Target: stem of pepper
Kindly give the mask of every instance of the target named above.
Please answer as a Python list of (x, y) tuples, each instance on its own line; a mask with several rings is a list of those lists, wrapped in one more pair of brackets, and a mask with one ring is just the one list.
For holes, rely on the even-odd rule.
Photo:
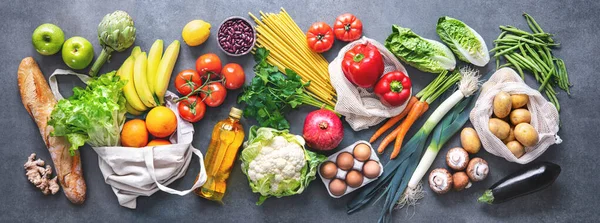
[(402, 91), (403, 89), (402, 83), (398, 81), (395, 80), (390, 83), (390, 90), (395, 93)]
[(364, 55), (359, 53), (360, 54), (356, 54), (353, 58), (353, 61), (358, 63), (359, 62), (363, 59), (364, 59)]

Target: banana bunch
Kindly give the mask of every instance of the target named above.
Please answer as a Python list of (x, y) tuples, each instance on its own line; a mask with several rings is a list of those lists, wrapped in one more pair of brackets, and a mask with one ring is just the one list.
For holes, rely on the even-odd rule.
[(148, 54), (142, 52), (139, 46), (134, 47), (131, 54), (120, 67), (117, 72), (121, 79), (128, 81), (123, 90), (127, 102), (126, 105), (127, 112), (133, 115), (141, 115), (145, 111), (151, 108), (164, 104), (164, 97), (170, 81), (171, 75), (179, 53), (180, 45), (179, 40), (174, 40), (167, 48), (163, 55), (163, 41), (159, 39), (154, 42)]

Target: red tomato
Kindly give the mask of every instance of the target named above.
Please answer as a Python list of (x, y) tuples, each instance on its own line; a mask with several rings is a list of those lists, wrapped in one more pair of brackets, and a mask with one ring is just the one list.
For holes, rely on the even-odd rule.
[(337, 17), (333, 28), (334, 32), (336, 38), (343, 41), (353, 41), (359, 39), (362, 35), (362, 22), (353, 15), (349, 13), (345, 13)]
[(222, 104), (224, 101), (227, 95), (227, 91), (222, 84), (218, 82), (214, 82), (207, 85), (202, 88), (203, 91), (200, 95), (200, 96), (207, 106), (212, 107), (216, 107)]
[(194, 70), (188, 69), (182, 71), (176, 76), (175, 83), (175, 87), (178, 93), (179, 92), (181, 95), (185, 96), (189, 94), (194, 90), (198, 88), (202, 85), (202, 81), (200, 75)]
[(196, 64), (196, 69), (199, 74), (201, 77), (206, 79), (209, 73), (211, 78), (212, 79), (220, 79), (221, 77), (222, 76), (218, 73), (222, 70), (222, 66), (220, 58), (215, 54), (213, 53), (210, 53), (202, 55), (197, 59)]
[(206, 109), (206, 105), (196, 96), (191, 96), (179, 102), (178, 106), (178, 110), (180, 117), (184, 120), (191, 122), (196, 122), (200, 120), (204, 117)]
[(224, 66), (221, 72), (221, 75), (225, 77), (225, 88), (233, 90), (242, 87), (245, 81), (245, 74), (243, 69), (239, 64), (235, 63), (229, 63)]
[(307, 42), (312, 51), (320, 53), (327, 51), (331, 48), (334, 42), (334, 38), (332, 29), (329, 25), (323, 22), (317, 22), (312, 24), (308, 31), (306, 35), (307, 37)]

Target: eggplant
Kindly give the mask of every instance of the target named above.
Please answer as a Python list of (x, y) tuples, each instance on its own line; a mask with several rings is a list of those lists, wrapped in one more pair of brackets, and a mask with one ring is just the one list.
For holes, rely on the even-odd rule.
[(561, 167), (559, 165), (549, 162), (541, 162), (529, 165), (505, 177), (493, 185), (487, 190), (484, 193), (478, 200), (479, 202), (491, 204), (497, 204), (522, 196), (536, 192), (546, 188), (552, 184), (559, 175), (561, 171)]

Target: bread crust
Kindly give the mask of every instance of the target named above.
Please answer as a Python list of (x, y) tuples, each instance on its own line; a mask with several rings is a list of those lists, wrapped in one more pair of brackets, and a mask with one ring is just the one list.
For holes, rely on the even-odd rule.
[(70, 155), (69, 151), (70, 143), (63, 137), (54, 137), (50, 135), (53, 129), (47, 123), (50, 118), (51, 113), (57, 102), (47, 82), (35, 60), (31, 57), (27, 57), (22, 60), (18, 69), (18, 84), (21, 95), (22, 103), (27, 111), (37, 124), (41, 135), (51, 155), (58, 179), (67, 198), (74, 204), (82, 204), (86, 198), (86, 185), (82, 174), (80, 155), (77, 150), (74, 156)]

